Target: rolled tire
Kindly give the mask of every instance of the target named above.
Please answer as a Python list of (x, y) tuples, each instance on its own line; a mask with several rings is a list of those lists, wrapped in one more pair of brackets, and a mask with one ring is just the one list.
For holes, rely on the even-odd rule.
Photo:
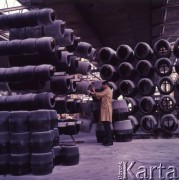
[(121, 94), (126, 97), (133, 96), (135, 95), (136, 91), (136, 87), (134, 83), (130, 80), (124, 80), (122, 81), (121, 81), (118, 87)]
[(0, 154), (5, 154), (10, 153), (10, 133), (8, 132), (3, 132), (5, 133), (0, 133)]
[(53, 156), (52, 152), (47, 152), (49, 153), (32, 153), (31, 158), (31, 166), (32, 174), (37, 175), (46, 175), (52, 173), (53, 169)]
[(43, 65), (36, 66), (34, 71), (35, 77), (36, 79), (37, 77), (37, 80), (41, 81), (45, 81), (50, 80), (53, 76), (55, 72), (55, 67), (51, 65), (47, 65), (43, 64)]
[(5, 74), (5, 73), (7, 69), (8, 68), (0, 68), (0, 82), (6, 82), (7, 80)]
[(87, 90), (89, 90), (91, 83), (88, 81), (83, 81), (85, 80), (78, 82), (77, 81), (76, 91), (77, 93), (82, 94), (87, 94)]
[(36, 51), (41, 54), (49, 54), (54, 52), (55, 50), (55, 46), (56, 44), (54, 38), (50, 37), (44, 37), (36, 39), (36, 45), (35, 43), (36, 47)]
[(163, 95), (165, 96), (162, 96), (159, 100), (158, 104), (161, 111), (165, 113), (170, 113), (174, 111), (176, 106), (176, 101), (172, 96), (168, 95)]
[(37, 38), (44, 37), (43, 28), (42, 26), (36, 26), (32, 27), (25, 27), (26, 37), (27, 38)]
[(100, 59), (103, 63), (104, 64), (110, 64), (114, 65), (117, 64), (118, 59), (117, 61), (117, 59), (116, 52), (112, 49), (108, 47), (104, 47), (100, 49), (99, 54)]
[(5, 111), (9, 110), (9, 109), (6, 104), (6, 101), (8, 96), (0, 96), (0, 109), (1, 111)]
[(78, 67), (79, 63), (79, 61), (78, 61), (76, 56), (71, 56), (70, 59), (71, 59), (71, 63), (69, 67), (70, 68), (67, 68), (66, 72), (69, 74), (76, 74), (77, 72)]
[(147, 43), (143, 42), (139, 42), (135, 47), (134, 49), (134, 53), (137, 58), (137, 59), (141, 60), (143, 59), (147, 59), (147, 60), (152, 58), (153, 56), (153, 51), (149, 45)]
[(77, 72), (79, 74), (85, 75), (89, 75), (91, 71), (91, 67), (90, 63), (86, 62), (78, 61), (78, 65)]
[(137, 88), (140, 94), (145, 96), (149, 96), (154, 94), (155, 90), (155, 86), (153, 82), (151, 82), (153, 81), (147, 78), (143, 78), (140, 80), (139, 81), (137, 85)]
[(92, 50), (92, 45), (88, 43), (84, 42), (79, 42), (76, 50), (77, 55), (81, 57), (87, 58), (90, 54)]
[(100, 70), (100, 75), (102, 79), (109, 81), (117, 81), (119, 78), (115, 67), (111, 65), (107, 64), (106, 64), (102, 66)]
[(156, 108), (156, 103), (154, 99), (152, 97), (148, 96), (144, 96), (144, 98), (143, 96), (139, 102), (139, 108), (142, 113), (147, 114), (153, 114), (155, 112)]
[(10, 174), (15, 175), (22, 175), (29, 174), (31, 172), (30, 163), (30, 154), (11, 154), (10, 157)]
[(9, 28), (18, 28), (22, 27), (21, 18), (22, 14), (20, 13), (12, 13), (14, 14), (9, 14), (8, 17), (8, 24)]
[[(155, 64), (155, 70), (158, 75), (162, 77), (163, 76), (167, 76), (171, 75), (172, 71), (172, 62), (167, 58), (161, 58), (157, 60)], [(176, 63), (175, 70), (177, 65)]]
[(70, 79), (70, 89), (68, 91), (69, 94), (73, 94), (76, 93), (76, 87), (77, 85), (75, 80), (74, 79)]
[(51, 79), (50, 83), (50, 87), (52, 91), (52, 92), (56, 92), (64, 94), (70, 89), (70, 80), (68, 76), (55, 76)]
[(31, 111), (29, 115), (29, 128), (31, 132), (37, 132), (50, 131), (51, 127), (51, 119), (50, 112), (47, 110), (37, 110), (35, 111)]
[(92, 48), (91, 52), (88, 56), (88, 59), (91, 61), (95, 61), (97, 54), (97, 52), (95, 48)]
[(53, 160), (54, 164), (55, 165), (60, 165), (61, 163), (60, 157), (61, 153), (61, 147), (59, 146), (55, 146), (53, 147), (54, 155), (54, 162)]
[(134, 133), (138, 130), (140, 126), (138, 121), (136, 117), (131, 115), (132, 116), (128, 116), (128, 119), (131, 120), (132, 126), (133, 127), (133, 131)]
[(60, 138), (58, 128), (59, 127), (53, 129), (54, 134), (53, 145), (54, 146), (58, 146), (59, 144)]
[(17, 55), (22, 53), (21, 50), (21, 40), (10, 40), (12, 41), (8, 41), (7, 46), (8, 51), (8, 55)]
[(61, 147), (61, 164), (65, 166), (70, 166), (79, 164), (79, 160), (80, 156), (78, 147), (75, 145), (65, 145)]
[(36, 94), (30, 93), (29, 94), (21, 95), (20, 102), (21, 111), (22, 110), (34, 110), (35, 105), (34, 102)]
[(14, 133), (18, 133), (27, 132), (29, 131), (29, 112), (27, 111), (11, 111), (10, 114), (9, 122), (9, 126), (10, 132)]
[(117, 56), (119, 59), (119, 60), (123, 62), (124, 61), (132, 61), (134, 56), (134, 52), (131, 48), (130, 46), (126, 45), (121, 45), (117, 48), (116, 52)]
[(19, 71), (20, 80), (25, 81), (31, 81), (35, 80), (35, 78), (34, 71), (36, 66), (23, 66), (25, 67), (20, 67), (20, 73)]
[(46, 131), (42, 132), (33, 132), (31, 135), (31, 152), (34, 153), (47, 153), (51, 151), (53, 147), (53, 141), (51, 131)]
[(147, 133), (153, 133), (156, 129), (158, 125), (158, 123), (156, 119), (153, 115), (146, 115), (145, 117), (144, 115), (141, 119), (140, 125), (143, 131)]
[(130, 79), (134, 77), (134, 71), (135, 73), (133, 65), (131, 63), (125, 62), (123, 63), (121, 63), (118, 68), (118, 73), (121, 79)]
[(54, 128), (58, 128), (58, 118), (57, 111), (55, 110), (49, 110), (51, 119), (51, 130)]
[(9, 173), (9, 169), (10, 155), (9, 153), (5, 154), (0, 154), (0, 175), (8, 174)]
[(134, 98), (128, 97), (129, 98), (125, 97), (126, 102), (128, 107), (129, 112), (127, 113), (130, 115), (135, 114), (137, 112), (138, 106), (137, 102)]
[(36, 18), (36, 11), (31, 11), (23, 13), (22, 12), (21, 20), (23, 28), (24, 27), (33, 26), (37, 26), (38, 24)]
[(161, 94), (168, 95), (174, 91), (175, 86), (173, 80), (169, 77), (168, 76), (160, 78), (157, 84), (158, 89)]
[(4, 75), (7, 82), (15, 82), (19, 80), (20, 78), (20, 67), (13, 67), (11, 68), (7, 68)]
[(117, 121), (113, 122), (113, 128), (116, 142), (128, 142), (132, 141), (133, 133), (132, 125), (130, 120), (126, 120), (122, 121)]
[(6, 103), (6, 107), (9, 109), (6, 109), (12, 111), (15, 110), (20, 110), (20, 101), (21, 95), (13, 95), (11, 96), (7, 96)]
[(30, 133), (26, 132), (27, 133), (11, 133), (10, 144), (11, 150), (11, 154), (24, 154), (29, 153), (31, 152), (30, 147)]
[(59, 44), (59, 45), (63, 47), (64, 46), (69, 46), (73, 45), (74, 41), (74, 31), (71, 29), (65, 29), (63, 38), (60, 39)]
[(10, 54), (8, 52), (7, 44), (8, 46), (8, 41), (1, 41), (0, 44), (0, 55), (2, 56)]
[(60, 44), (61, 37), (62, 38), (64, 37), (65, 27), (65, 22), (61, 20), (56, 20), (51, 24), (43, 26), (44, 34), (46, 37), (54, 37), (58, 45)]
[(9, 121), (10, 113), (7, 111), (0, 111), (0, 133), (8, 132), (9, 130)]
[(161, 39), (157, 41), (154, 45), (154, 51), (155, 55), (159, 58), (164, 57), (169, 58), (171, 54), (171, 48), (170, 44), (167, 40)]
[(27, 38), (29, 39), (25, 39), (21, 41), (21, 49), (23, 53), (28, 54), (32, 54), (36, 52), (36, 40), (38, 39), (34, 38)]
[(161, 128), (161, 129), (165, 132), (163, 133), (170, 134), (176, 131), (178, 127), (178, 121), (176, 117), (172, 114), (166, 114), (164, 115), (163, 115), (160, 122)]
[(57, 112), (57, 113), (61, 114), (68, 113), (70, 111), (67, 106), (66, 97), (57, 97), (55, 98), (56, 104), (55, 105), (55, 109)]
[(9, 40), (20, 39), (22, 40), (27, 38), (26, 35), (26, 29), (24, 28), (11, 28), (9, 31)]
[(8, 29), (9, 28), (8, 23), (8, 16), (3, 14), (0, 16), (0, 27), (3, 29)]
[(145, 60), (140, 60), (136, 65), (135, 69), (138, 75), (142, 77), (152, 77), (154, 74), (154, 69), (152, 65), (149, 61)]
[(176, 58), (179, 58), (179, 39), (178, 37), (174, 44), (173, 52)]
[(47, 25), (53, 23), (55, 20), (56, 14), (54, 10), (50, 8), (43, 8), (45, 9), (38, 10), (36, 13), (36, 19), (38, 24), (41, 25)]
[(37, 94), (36, 95), (34, 99), (34, 103), (36, 108), (39, 109), (53, 109), (55, 106), (55, 97), (53, 93), (50, 93), (45, 92)]

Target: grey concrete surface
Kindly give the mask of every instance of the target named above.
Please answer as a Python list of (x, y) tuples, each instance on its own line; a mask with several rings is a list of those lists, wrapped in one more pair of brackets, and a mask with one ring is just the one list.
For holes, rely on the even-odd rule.
[[(147, 176), (142, 175), (145, 177), (140, 179), (150, 179), (159, 180), (162, 175), (166, 180), (171, 179), (178, 179), (166, 177), (167, 173), (172, 171), (171, 167), (175, 168), (174, 173), (170, 174), (171, 176), (175, 175), (179, 176), (179, 138), (165, 139), (135, 139), (131, 142), (122, 142), (124, 143), (114, 142), (113, 146), (106, 147), (96, 142), (95, 134), (94, 133), (94, 128), (90, 134), (81, 133), (75, 136), (80, 153), (80, 161), (78, 165), (72, 166), (55, 166), (52, 174), (41, 176), (28, 175), (22, 176), (11, 176), (13, 175), (0, 176), (0, 180), (118, 180), (120, 176), (119, 169), (123, 174), (123, 175), (127, 172), (128, 179), (135, 179), (134, 176), (142, 170), (146, 172)], [(136, 163), (131, 170), (135, 175), (131, 177), (129, 173), (125, 169), (125, 167), (129, 167), (132, 161), (136, 162)], [(61, 139), (67, 141), (72, 140), (66, 136), (62, 136)], [(156, 165), (156, 168), (150, 178), (150, 168), (155, 168)], [(119, 162), (125, 162), (123, 165), (119, 166)], [(128, 162), (128, 166), (124, 166), (126, 162)], [(161, 172), (161, 164), (164, 169)]]

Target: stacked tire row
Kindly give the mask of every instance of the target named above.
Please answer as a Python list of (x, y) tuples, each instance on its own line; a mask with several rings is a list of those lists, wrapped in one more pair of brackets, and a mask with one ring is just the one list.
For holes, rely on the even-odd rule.
[[(141, 42), (135, 46), (134, 51), (127, 45), (120, 45), (115, 52), (110, 48), (105, 47), (100, 50), (99, 55), (102, 62), (105, 63), (100, 70), (101, 77), (106, 80), (111, 80), (115, 82), (118, 88), (119, 93), (123, 96), (128, 104), (129, 108), (129, 118), (135, 125), (133, 130), (136, 132), (140, 126), (145, 133), (154, 133), (157, 129), (160, 123), (160, 127), (165, 134), (171, 134), (177, 130), (178, 124), (176, 117), (173, 115), (176, 105), (175, 99), (169, 95), (174, 91), (175, 85), (170, 76), (173, 71), (174, 58), (172, 53), (171, 57), (171, 47), (168, 41), (162, 39), (154, 44), (154, 51), (147, 43)], [(158, 89), (160, 96), (156, 96), (156, 89)], [(179, 50), (174, 50), (174, 54), (177, 58), (177, 51)], [(175, 49), (176, 49), (178, 43), (178, 39), (175, 43)], [(177, 70), (177, 63), (176, 68)]]

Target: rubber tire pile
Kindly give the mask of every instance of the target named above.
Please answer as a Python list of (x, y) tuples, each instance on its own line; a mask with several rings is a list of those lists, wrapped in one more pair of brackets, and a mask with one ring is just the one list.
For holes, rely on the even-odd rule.
[[(178, 74), (179, 72), (179, 61), (175, 62), (179, 56), (179, 52), (178, 47), (179, 39), (176, 40), (174, 45), (173, 54), (172, 52), (170, 43), (167, 40), (161, 39), (154, 44), (153, 50), (146, 42), (140, 42), (134, 47), (134, 51), (129, 45), (120, 45), (116, 50), (116, 51), (108, 47), (104, 47), (100, 49), (99, 53), (99, 57), (102, 64), (103, 64), (100, 69), (100, 75), (104, 80), (113, 81), (117, 87), (116, 94), (121, 94), (125, 99), (128, 105), (129, 111), (129, 118), (132, 122), (134, 133), (141, 129), (146, 133), (154, 135), (159, 135), (158, 132), (161, 132), (163, 136), (172, 136), (178, 127), (178, 122), (176, 116), (176, 105), (178, 105), (178, 98), (179, 94), (178, 91), (179, 89), (177, 84), (178, 80), (175, 83), (171, 77), (171, 76), (174, 71), (172, 66), (175, 65), (175, 69)], [(175, 90), (174, 97), (171, 95)], [(159, 95), (155, 95), (157, 91)]]

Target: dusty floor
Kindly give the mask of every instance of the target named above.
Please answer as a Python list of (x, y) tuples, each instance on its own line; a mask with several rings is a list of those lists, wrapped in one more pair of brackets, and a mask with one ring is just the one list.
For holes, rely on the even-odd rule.
[[(97, 143), (94, 132), (93, 130), (90, 134), (81, 133), (75, 137), (80, 153), (80, 163), (75, 166), (55, 166), (53, 173), (48, 175), (42, 176), (27, 175), (23, 176), (14, 176), (8, 175), (4, 176), (0, 176), (0, 180), (37, 180), (91, 180), (116, 180), (120, 179), (122, 175), (122, 172), (124, 177), (126, 172), (128, 179), (133, 179), (142, 171), (141, 175), (142, 179), (152, 179), (157, 180), (162, 179), (163, 176), (166, 180), (171, 179), (178, 179), (176, 178), (170, 178), (168, 177), (179, 176), (179, 138), (165, 139), (135, 139), (131, 142), (123, 143), (119, 143), (115, 142), (113, 146), (105, 147)], [(128, 168), (131, 164), (132, 161), (137, 163), (131, 168), (131, 174), (133, 171), (133, 175), (129, 175), (130, 171), (125, 171), (125, 167)], [(119, 162), (124, 162), (123, 165), (119, 166)], [(66, 140), (70, 140), (70, 138), (65, 136)], [(121, 174), (119, 171), (120, 168)], [(150, 169), (154, 169), (153, 171)]]

